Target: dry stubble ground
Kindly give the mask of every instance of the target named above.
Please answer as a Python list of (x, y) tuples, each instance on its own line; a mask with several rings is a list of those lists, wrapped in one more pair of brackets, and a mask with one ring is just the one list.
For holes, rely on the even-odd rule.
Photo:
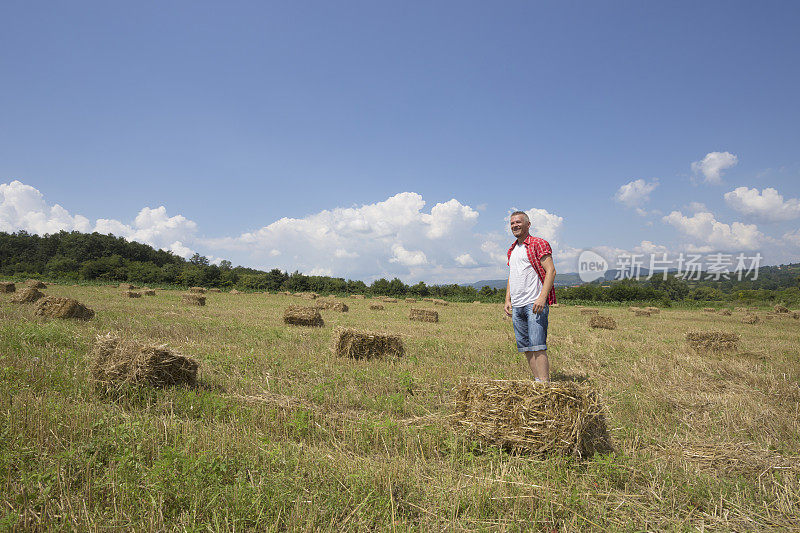
[[(95, 309), (96, 317), (88, 322), (41, 319), (33, 316), (33, 306), (10, 303), (10, 295), (0, 295), (0, 529), (283, 530), (679, 530), (705, 527), (726, 530), (783, 530), (796, 526), (800, 508), (800, 410), (798, 321), (781, 317), (755, 325), (740, 324), (740, 312), (728, 317), (670, 309), (651, 317), (636, 317), (622, 307), (602, 310), (618, 322), (617, 331), (591, 329), (575, 307), (551, 309), (549, 348), (554, 379), (590, 380), (605, 398), (615, 452), (580, 462), (570, 458), (512, 456), (472, 440), (449, 427), (453, 389), (462, 375), (509, 379), (528, 377), (523, 361), (515, 349), (510, 323), (500, 318), (500, 305), (455, 304), (439, 309), (439, 324), (408, 321), (410, 302), (388, 303), (385, 311), (369, 311), (370, 300), (347, 300), (350, 312), (323, 311), (325, 328), (290, 327), (282, 324), (282, 311), (296, 298), (261, 294), (210, 294), (206, 308), (181, 305), (179, 291), (159, 291), (156, 297), (131, 300), (115, 288), (50, 286), (46, 294), (73, 297)], [(201, 388), (132, 392), (115, 402), (96, 394), (89, 380), (87, 357), (94, 335), (110, 331), (169, 346), (200, 361)], [(342, 360), (330, 353), (332, 331), (336, 325), (403, 334), (407, 356), (397, 360)], [(721, 355), (691, 353), (684, 342), (685, 331), (710, 329), (742, 333), (740, 353)]]

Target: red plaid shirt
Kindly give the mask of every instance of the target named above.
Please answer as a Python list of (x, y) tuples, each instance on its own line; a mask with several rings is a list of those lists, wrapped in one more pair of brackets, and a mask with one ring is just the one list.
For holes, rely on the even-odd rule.
[[(549, 243), (543, 239), (529, 235), (523, 242), (526, 248), (528, 258), (531, 264), (537, 273), (543, 285), (546, 273), (541, 263), (541, 258), (546, 255), (552, 255), (552, 250)], [(548, 306), (556, 303), (555, 287), (552, 287), (548, 295), (547, 300)], [(517, 243), (516, 239), (509, 249), (507, 254), (508, 258), (507, 264), (510, 264), (510, 256)]]

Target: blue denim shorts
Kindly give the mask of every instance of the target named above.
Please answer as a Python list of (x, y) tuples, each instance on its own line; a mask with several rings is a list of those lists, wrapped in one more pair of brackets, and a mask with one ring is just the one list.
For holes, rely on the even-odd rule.
[(547, 350), (546, 342), (547, 336), (549, 305), (546, 305), (542, 312), (537, 314), (533, 312), (533, 303), (525, 306), (512, 308), (512, 319), (518, 350), (520, 352)]

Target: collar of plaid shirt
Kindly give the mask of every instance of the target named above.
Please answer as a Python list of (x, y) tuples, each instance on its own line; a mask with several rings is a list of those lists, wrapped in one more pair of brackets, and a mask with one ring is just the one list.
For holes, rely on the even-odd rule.
[[(543, 239), (529, 235), (523, 242), (526, 248), (527, 255), (530, 262), (539, 277), (541, 282), (544, 283), (546, 273), (541, 263), (540, 258), (545, 255), (552, 255), (552, 250), (548, 242)], [(556, 303), (555, 286), (553, 286), (548, 294), (547, 303), (551, 305)], [(516, 239), (512, 244), (507, 253), (508, 259), (510, 263), (510, 256), (517, 243)]]

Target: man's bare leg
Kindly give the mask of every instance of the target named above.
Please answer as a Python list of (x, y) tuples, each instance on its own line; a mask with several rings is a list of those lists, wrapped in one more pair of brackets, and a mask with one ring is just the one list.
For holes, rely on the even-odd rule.
[(549, 381), (549, 362), (546, 350), (541, 350), (537, 351), (526, 351), (525, 354), (530, 368), (535, 378), (537, 378), (543, 381)]

